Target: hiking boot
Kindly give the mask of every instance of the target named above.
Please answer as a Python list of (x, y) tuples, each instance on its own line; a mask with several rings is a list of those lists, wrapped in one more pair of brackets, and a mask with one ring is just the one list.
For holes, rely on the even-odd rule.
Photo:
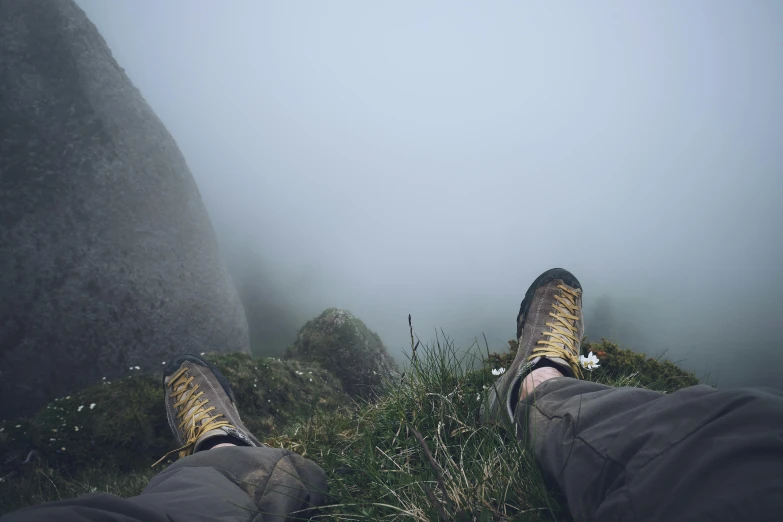
[(511, 366), (494, 384), (482, 409), (483, 421), (496, 420), (505, 412), (513, 421), (516, 406), (519, 401), (520, 386), (525, 376), (537, 367), (552, 366), (568, 377), (582, 378), (579, 358), (581, 341), (584, 331), (584, 322), (581, 308), (582, 290), (579, 281), (567, 270), (555, 268), (542, 273), (528, 289), (522, 302), (517, 320), (517, 338), (519, 343), (517, 354)]
[(263, 446), (243, 424), (235, 404), (234, 394), (228, 381), (216, 367), (197, 355), (186, 354), (176, 358), (167, 365), (163, 380), (165, 395), (165, 406), (169, 425), (180, 447), (168, 453), (155, 464), (160, 462), (173, 453), (178, 451), (180, 458), (199, 451), (208, 449), (219, 443), (227, 442), (240, 446), (249, 446), (258, 447)]

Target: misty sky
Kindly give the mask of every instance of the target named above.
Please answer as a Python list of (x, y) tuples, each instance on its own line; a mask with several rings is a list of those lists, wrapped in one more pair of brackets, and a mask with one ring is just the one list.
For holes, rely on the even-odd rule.
[(174, 136), (190, 166), (228, 258), (248, 248), (265, 259), (265, 270), (306, 318), (331, 305), (354, 310), (396, 353), (408, 344), (407, 313), (411, 313), (420, 336), (428, 340), (441, 327), (464, 346), (485, 332), (494, 350), (514, 336), (518, 303), (534, 277), (554, 265), (568, 268), (583, 282), (586, 306), (605, 293), (612, 296), (618, 321), (632, 321), (643, 332), (625, 341), (653, 355), (663, 352), (701, 374), (708, 369), (722, 386), (777, 383), (783, 348), (779, 335), (783, 284), (783, 2), (759, 1), (534, 3), (530, 2), (204, 1), (77, 0), (107, 41), (115, 57)]

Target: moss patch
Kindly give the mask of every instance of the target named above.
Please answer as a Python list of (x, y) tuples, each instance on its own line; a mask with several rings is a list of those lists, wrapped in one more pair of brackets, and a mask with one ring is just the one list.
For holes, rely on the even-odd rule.
[(620, 348), (616, 345), (603, 339), (600, 343), (589, 343), (583, 346), (583, 353), (593, 352), (600, 360), (600, 367), (593, 372), (592, 377), (599, 382), (605, 382), (614, 383), (627, 381), (627, 385), (646, 388), (664, 392), (672, 392), (682, 388), (699, 384), (699, 379), (691, 372), (684, 370), (671, 361), (658, 358), (654, 358), (629, 350)]
[[(599, 343), (582, 343), (581, 353), (585, 355), (592, 351), (599, 359), (600, 367), (592, 372), (585, 372), (585, 378), (598, 382), (610, 385), (623, 385), (641, 387), (664, 392), (672, 392), (678, 389), (699, 384), (699, 379), (691, 372), (684, 370), (672, 362), (664, 359), (657, 359), (626, 349), (622, 349), (610, 342), (602, 339)], [(509, 368), (517, 353), (518, 345), (516, 341), (510, 340), (508, 352), (490, 354), (488, 358), (489, 365), (493, 368)]]
[[(89, 468), (109, 467), (118, 471), (143, 470), (173, 447), (174, 442), (166, 418), (161, 380), (161, 375), (137, 375), (103, 383), (80, 392), (54, 401), (29, 418), (0, 422), (0, 454), (6, 462), (0, 471), (7, 474), (26, 468), (22, 463), (29, 456), (54, 470), (74, 474)], [(318, 411), (331, 411), (351, 403), (338, 380), (315, 363), (251, 357), (247, 354), (208, 354), (204, 357), (216, 364), (231, 382), (243, 420), (250, 430), (261, 439), (275, 434), (292, 422)]]

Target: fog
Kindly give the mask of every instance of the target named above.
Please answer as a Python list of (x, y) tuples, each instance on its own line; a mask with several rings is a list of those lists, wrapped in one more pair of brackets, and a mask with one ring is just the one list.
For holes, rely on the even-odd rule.
[(293, 340), (294, 328), (330, 305), (347, 308), (364, 320), (398, 358), (409, 344), (407, 314), (424, 341), (441, 329), (464, 348), (485, 334), (492, 350), (500, 350), (515, 333), (515, 316), (526, 288), (539, 273), (559, 265), (572, 271), (583, 283), (588, 337), (608, 336), (624, 346), (673, 359), (722, 387), (781, 384), (778, 367), (783, 361), (779, 324), (783, 315), (783, 234), (783, 3), (773, 2), (614, 2), (555, 4), (548, 2), (316, 2), (77, 0), (103, 35), (117, 59), (177, 141), (195, 177), (248, 312), (257, 352), (275, 352)]

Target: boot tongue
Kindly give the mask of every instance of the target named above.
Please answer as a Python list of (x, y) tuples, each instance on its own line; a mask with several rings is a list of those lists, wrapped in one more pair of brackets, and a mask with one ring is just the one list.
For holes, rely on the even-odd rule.
[[(189, 401), (193, 394), (197, 392), (196, 388), (192, 387), (192, 386), (188, 388), (188, 385), (184, 384), (176, 387), (173, 391), (178, 393), (185, 391), (181, 397), (181, 400)], [(226, 432), (225, 434), (220, 427), (216, 429), (211, 430), (201, 435), (197, 441), (195, 446), (199, 446), (205, 440), (214, 436), (226, 436)], [(193, 418), (196, 412), (199, 408), (199, 406), (190, 407), (184, 415), (185, 418)], [(200, 426), (209, 421), (211, 417), (210, 416), (206, 416), (196, 421), (196, 426)]]
[[(566, 325), (576, 328), (576, 320), (565, 317), (552, 317), (552, 322), (555, 326), (547, 329), (552, 335), (545, 336), (550, 342), (560, 347), (564, 352), (568, 353), (572, 351), (573, 339), (569, 339), (563, 332), (573, 333)], [(552, 311), (559, 316), (563, 313), (570, 315), (573, 314), (572, 310), (564, 305), (556, 299), (552, 305)], [(566, 292), (562, 292), (562, 296), (569, 304), (573, 304), (573, 297)], [(567, 365), (569, 364), (556, 356), (551, 359), (558, 359)]]
[[(542, 329), (541, 338), (549, 341), (556, 345), (566, 352), (570, 351), (569, 344), (564, 339), (564, 335), (558, 331), (558, 328), (567, 329), (559, 319), (549, 316), (549, 320), (544, 322), (551, 322), (559, 327), (555, 328), (547, 326)], [(558, 357), (537, 357), (531, 360), (532, 369), (547, 366), (553, 366), (566, 376), (570, 377), (574, 377), (574, 373), (568, 361)], [(549, 312), (560, 313), (560, 309), (564, 308), (560, 302), (551, 297), (552, 301), (549, 306)], [(575, 326), (576, 322), (575, 320), (564, 318), (563, 320), (571, 326)], [(573, 297), (563, 292), (565, 300), (571, 301)], [(549, 332), (554, 335), (543, 335), (543, 332)]]
[[(189, 390), (185, 384), (184, 384), (177, 387), (174, 391), (178, 393), (184, 390), (181, 400), (185, 400), (187, 402), (196, 391), (196, 389), (191, 387)], [(192, 418), (198, 408), (194, 406), (187, 411), (184, 416), (186, 418)], [(199, 421), (196, 423), (199, 425), (205, 421), (203, 419)]]

